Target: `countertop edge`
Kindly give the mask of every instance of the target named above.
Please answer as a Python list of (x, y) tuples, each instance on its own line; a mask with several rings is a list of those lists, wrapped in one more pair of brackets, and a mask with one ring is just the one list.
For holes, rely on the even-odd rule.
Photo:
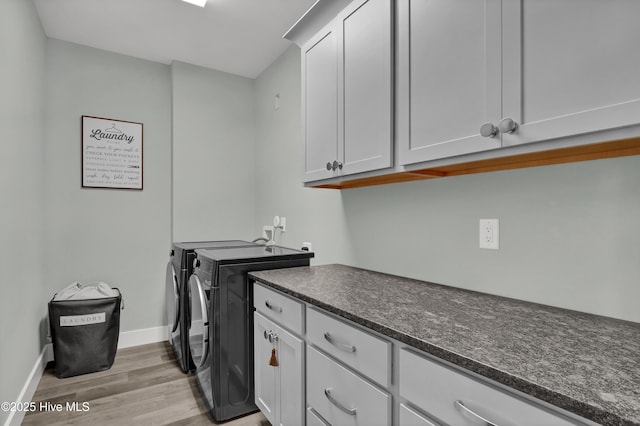
[(639, 426), (634, 422), (626, 420), (615, 414), (598, 407), (580, 401), (492, 367), (473, 360), (439, 346), (430, 343), (345, 311), (336, 307), (254, 275), (249, 274), (251, 279), (295, 298), (332, 313), (362, 326), (378, 332), (383, 335), (401, 342), (445, 361), (533, 397), (557, 407), (594, 422), (625, 426)]

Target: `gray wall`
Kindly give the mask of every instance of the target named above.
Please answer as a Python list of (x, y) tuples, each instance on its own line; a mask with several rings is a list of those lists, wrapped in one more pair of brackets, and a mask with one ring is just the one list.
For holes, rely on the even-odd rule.
[(173, 149), (172, 155), (173, 193), (173, 241), (192, 241), (212, 239), (252, 239), (260, 235), (251, 228), (255, 215), (254, 181), (255, 177), (254, 156), (253, 80), (184, 63), (174, 62), (171, 67), (172, 73)]
[[(1, 0), (0, 5), (0, 145), (2, 151), (0, 158), (0, 288), (2, 292), (0, 299), (0, 401), (12, 401), (16, 399), (41, 350), (40, 331), (46, 312), (46, 295), (44, 289), (43, 255), (44, 193), (44, 124), (43, 95), (45, 48), (45, 38), (32, 2), (21, 0)], [(4, 424), (10, 413), (0, 410), (0, 424)]]
[[(271, 225), (274, 215), (287, 217), (287, 233), (277, 232), (277, 244), (299, 248), (304, 240), (312, 243), (316, 256), (313, 263), (352, 263), (351, 239), (349, 235), (342, 198), (340, 191), (305, 189), (300, 182), (302, 178), (302, 165), (300, 87), (300, 58), (299, 49), (291, 47), (255, 80), (256, 180), (255, 186), (257, 213), (256, 230), (260, 233), (263, 225)], [(274, 98), (278, 93), (280, 98), (280, 109), (274, 110)]]
[[(159, 326), (165, 322), (164, 305), (165, 268), (170, 241), (171, 135), (171, 89), (170, 70), (168, 66), (55, 40), (49, 40), (47, 45), (45, 178), (46, 184), (45, 292), (49, 295), (76, 280), (82, 282), (101, 280), (120, 289), (125, 300), (125, 309), (121, 316), (121, 332)], [(89, 115), (144, 123), (143, 155), (144, 191), (81, 188), (81, 151), (80, 128), (82, 115)]]
[[(639, 322), (640, 318), (637, 302), (640, 298), (640, 198), (637, 191), (640, 178), (640, 156), (448, 178), (342, 191), (357, 266), (494, 294)], [(479, 250), (479, 218), (498, 218), (500, 222), (500, 250)]]

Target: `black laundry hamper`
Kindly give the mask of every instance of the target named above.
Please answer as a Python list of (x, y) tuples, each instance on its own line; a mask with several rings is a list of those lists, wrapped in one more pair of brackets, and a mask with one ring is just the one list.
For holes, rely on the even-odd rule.
[(122, 296), (118, 288), (113, 288), (118, 291), (118, 296), (92, 299), (68, 300), (51, 300), (48, 305), (51, 332), (55, 362), (55, 375), (59, 378), (63, 378), (110, 369), (113, 364), (117, 348), (120, 324), (120, 315)]

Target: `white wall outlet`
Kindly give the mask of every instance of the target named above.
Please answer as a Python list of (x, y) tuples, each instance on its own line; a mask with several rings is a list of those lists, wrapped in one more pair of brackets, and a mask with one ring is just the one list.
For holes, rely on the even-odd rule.
[(308, 251), (312, 252), (313, 250), (312, 243), (310, 242), (303, 242), (302, 244), (302, 248), (300, 248), (304, 251)]
[(499, 219), (480, 219), (479, 224), (479, 247), (482, 249), (492, 249), (499, 250)]

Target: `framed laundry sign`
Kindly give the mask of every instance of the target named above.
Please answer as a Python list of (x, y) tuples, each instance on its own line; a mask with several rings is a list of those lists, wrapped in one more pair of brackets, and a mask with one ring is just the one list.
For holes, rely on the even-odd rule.
[(143, 190), (143, 124), (134, 122), (82, 115), (82, 187), (91, 188), (107, 188)]

